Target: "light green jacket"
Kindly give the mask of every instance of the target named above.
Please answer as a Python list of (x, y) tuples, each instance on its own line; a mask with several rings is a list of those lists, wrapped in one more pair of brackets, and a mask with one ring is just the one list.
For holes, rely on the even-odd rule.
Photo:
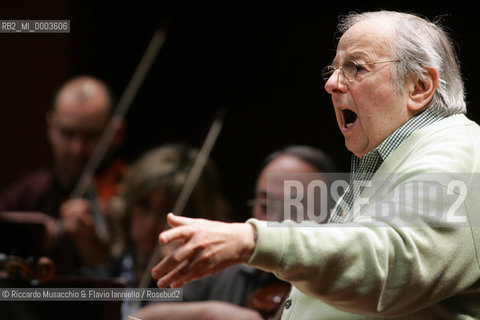
[(248, 264), (264, 270), (273, 272), (276, 276), (293, 284), (290, 308), (284, 308), (282, 319), (373, 319), (382, 318), (405, 319), (480, 319), (480, 127), (462, 115), (455, 115), (418, 130), (403, 142), (384, 162), (373, 177), (371, 186), (366, 188), (354, 206), (356, 210), (351, 221), (343, 224), (318, 225), (311, 222), (295, 223), (288, 221), (275, 225), (253, 219), (248, 220), (257, 228), (257, 246)]

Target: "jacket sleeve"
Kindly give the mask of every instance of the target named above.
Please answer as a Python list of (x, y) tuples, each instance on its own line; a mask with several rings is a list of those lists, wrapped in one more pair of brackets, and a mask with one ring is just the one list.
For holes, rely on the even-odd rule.
[[(468, 192), (463, 194), (457, 189), (443, 183), (431, 182), (431, 187), (442, 190), (444, 198), (426, 197), (427, 203), (422, 199), (422, 209), (417, 206), (417, 181), (403, 179), (401, 183), (387, 189), (383, 196), (364, 208), (361, 215), (355, 217), (351, 223), (322, 225), (311, 222), (294, 223), (290, 221), (278, 223), (260, 221), (253, 219), (247, 220), (257, 228), (257, 243), (256, 248), (248, 264), (274, 273), (280, 278), (290, 282), (304, 294), (320, 299), (338, 309), (353, 313), (389, 316), (399, 316), (419, 310), (473, 286), (480, 279), (478, 257), (471, 218), (479, 208), (476, 199), (480, 193), (479, 182), (465, 179)], [(411, 196), (410, 200), (395, 198), (399, 189)], [(448, 220), (452, 218), (464, 221), (458, 224)], [(394, 211), (385, 215), (385, 207)], [(450, 208), (455, 208), (455, 216), (451, 215)]]

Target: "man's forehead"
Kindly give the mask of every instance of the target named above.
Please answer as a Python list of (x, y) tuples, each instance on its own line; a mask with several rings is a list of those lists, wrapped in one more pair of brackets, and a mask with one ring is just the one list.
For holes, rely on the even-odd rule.
[(102, 129), (108, 121), (110, 115), (108, 107), (104, 107), (100, 105), (93, 105), (85, 102), (63, 103), (60, 100), (53, 113), (53, 119), (56, 125), (74, 130), (91, 131), (97, 131)]
[(391, 56), (391, 40), (393, 33), (393, 25), (391, 21), (384, 19), (369, 19), (357, 23), (347, 30), (340, 39), (337, 49), (335, 60), (336, 61), (341, 58), (350, 60), (375, 58), (381, 56)]
[(56, 100), (56, 104), (53, 112), (62, 117), (78, 117), (82, 118), (85, 117), (94, 118), (96, 117), (105, 119), (108, 118), (110, 111), (108, 98), (102, 94), (94, 94), (85, 99), (78, 99), (78, 96), (72, 93), (71, 95), (62, 95)]
[(70, 109), (75, 108), (81, 105), (85, 105), (88, 107), (98, 109), (99, 112), (109, 111), (109, 106), (110, 102), (109, 97), (108, 90), (105, 85), (98, 81), (87, 77), (82, 77), (71, 81), (62, 88), (58, 94), (55, 101), (55, 110), (63, 109), (59, 111), (61, 112), (66, 109)]

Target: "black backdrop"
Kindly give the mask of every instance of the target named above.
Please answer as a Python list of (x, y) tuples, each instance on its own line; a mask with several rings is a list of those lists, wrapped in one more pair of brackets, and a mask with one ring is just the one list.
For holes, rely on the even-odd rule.
[(81, 74), (92, 74), (106, 80), (118, 96), (122, 94), (157, 25), (169, 23), (168, 35), (165, 44), (127, 115), (128, 129), (122, 154), (130, 162), (147, 149), (170, 141), (181, 141), (200, 147), (217, 109), (226, 109), (226, 123), (212, 154), (220, 169), (226, 196), (239, 214), (238, 219), (247, 218), (245, 200), (252, 196), (254, 181), (260, 160), (273, 150), (289, 144), (309, 144), (323, 149), (335, 157), (340, 171), (348, 171), (349, 156), (336, 123), (328, 94), (324, 91), (320, 71), (334, 56), (335, 43), (334, 32), (338, 15), (354, 10), (388, 9), (416, 12), (432, 19), (441, 14), (456, 43), (466, 84), (470, 118), (480, 122), (480, 114), (475, 107), (478, 101), (477, 58), (475, 54), (478, 27), (474, 10), (457, 1), (405, 1), (400, 4), (377, 1), (326, 3), (317, 9), (255, 8), (219, 8), (193, 7), (173, 8), (164, 1), (135, 1), (108, 4), (90, 0), (51, 1), (43, 4), (33, 1), (0, 3), (0, 19), (71, 19), (71, 34), (0, 34), (0, 109), (0, 137), (3, 150), (1, 160), (0, 189), (5, 187), (28, 170), (51, 163), (50, 152), (45, 137), (44, 115), (50, 104), (53, 91), (66, 79)]

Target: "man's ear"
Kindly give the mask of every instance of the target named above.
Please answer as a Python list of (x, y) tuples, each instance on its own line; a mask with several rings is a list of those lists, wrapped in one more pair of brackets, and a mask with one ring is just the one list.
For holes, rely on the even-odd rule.
[(438, 84), (438, 73), (436, 69), (432, 68), (424, 68), (424, 78), (420, 79), (416, 76), (411, 78), (407, 87), (407, 91), (409, 95), (407, 105), (409, 111), (415, 114), (424, 109), (425, 106), (430, 102), (434, 95), (436, 91)]

